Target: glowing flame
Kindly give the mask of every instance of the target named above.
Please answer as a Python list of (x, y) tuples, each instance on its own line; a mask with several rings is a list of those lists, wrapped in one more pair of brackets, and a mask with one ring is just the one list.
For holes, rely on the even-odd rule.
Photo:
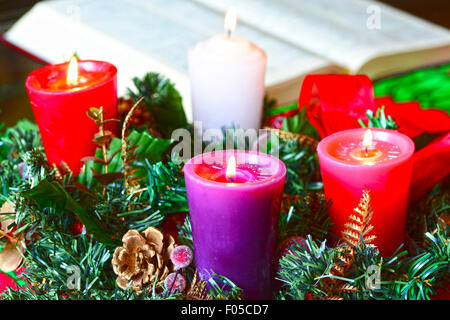
[(235, 178), (236, 174), (236, 160), (233, 154), (228, 160), (227, 164), (226, 173), (226, 177), (232, 180)]
[(363, 139), (363, 147), (367, 148), (371, 146), (373, 141), (373, 135), (371, 130), (369, 129), (368, 128), (365, 132)]
[(236, 28), (237, 20), (237, 14), (236, 9), (233, 5), (232, 7), (229, 7), (225, 15), (225, 21), (224, 26), (228, 33), (229, 33), (235, 29)]
[(70, 61), (68, 66), (67, 73), (66, 81), (67, 85), (74, 85), (78, 84), (78, 62), (75, 56), (73, 56)]

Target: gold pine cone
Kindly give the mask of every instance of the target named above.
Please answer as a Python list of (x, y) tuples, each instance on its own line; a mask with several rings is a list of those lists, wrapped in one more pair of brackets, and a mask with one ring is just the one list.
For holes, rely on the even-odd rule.
[(116, 280), (117, 286), (124, 290), (127, 289), (131, 282), (131, 288), (140, 294), (143, 288), (152, 284), (157, 277), (159, 281), (163, 281), (169, 273), (176, 270), (170, 259), (170, 255), (175, 245), (175, 241), (171, 235), (164, 235), (161, 231), (153, 227), (149, 227), (141, 233), (136, 230), (130, 230), (122, 237), (123, 246), (116, 248), (112, 261), (113, 270), (118, 276)]

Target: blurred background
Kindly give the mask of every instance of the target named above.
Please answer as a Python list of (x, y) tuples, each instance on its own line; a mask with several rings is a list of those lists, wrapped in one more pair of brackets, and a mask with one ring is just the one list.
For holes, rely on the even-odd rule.
[[(31, 108), (29, 104), (24, 84), (26, 77), (31, 71), (40, 67), (42, 63), (37, 61), (5, 44), (4, 42), (0, 42), (0, 111), (0, 122), (4, 122), (8, 125), (12, 125), (19, 119), (24, 118), (33, 119)], [(380, 1), (447, 28), (450, 28), (450, 0), (382, 0)], [(38, 1), (34, 0), (0, 0), (0, 33), (2, 34), (10, 28), (14, 23), (18, 19)]]

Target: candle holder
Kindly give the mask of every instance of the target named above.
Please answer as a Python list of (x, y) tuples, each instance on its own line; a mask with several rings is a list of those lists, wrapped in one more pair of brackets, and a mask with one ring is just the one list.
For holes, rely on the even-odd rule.
[[(280, 207), (286, 172), (285, 166), (279, 159), (266, 154), (248, 151), (233, 150), (233, 151), (217, 151), (196, 156), (186, 163), (184, 170), (193, 237), (196, 266), (200, 277), (206, 280), (210, 278), (213, 272), (227, 277), (244, 290), (245, 299), (270, 299), (272, 291), (272, 277), (271, 273)], [(240, 178), (236, 181), (223, 169), (231, 156), (236, 157), (236, 173)], [(219, 177), (221, 172), (224, 177)]]
[(365, 187), (371, 191), (373, 214), (371, 223), (374, 227), (372, 232), (376, 237), (374, 243), (378, 248), (383, 256), (390, 256), (404, 242), (408, 201), (412, 169), (411, 157), (414, 152), (414, 143), (409, 137), (396, 131), (383, 129), (370, 129), (373, 134), (373, 142), (368, 146), (364, 147), (363, 142), (367, 129), (362, 128), (341, 131), (324, 138), (318, 145), (318, 152), (320, 167), (326, 198), (332, 201), (329, 213), (332, 224), (332, 233), (339, 238), (350, 216), (357, 205)]
[[(45, 66), (32, 72), (27, 78), (25, 84), (33, 111), (40, 133), (47, 158), (50, 165), (60, 165), (62, 161), (66, 162), (76, 176), (83, 165), (81, 158), (95, 155), (96, 146), (93, 141), (98, 128), (94, 121), (86, 115), (89, 108), (103, 108), (105, 119), (117, 119), (117, 70), (115, 66), (107, 62), (86, 60), (78, 62), (80, 81), (75, 84), (67, 83), (66, 76), (68, 69), (68, 63)], [(116, 122), (110, 122), (105, 125), (105, 129), (117, 135), (118, 126)]]

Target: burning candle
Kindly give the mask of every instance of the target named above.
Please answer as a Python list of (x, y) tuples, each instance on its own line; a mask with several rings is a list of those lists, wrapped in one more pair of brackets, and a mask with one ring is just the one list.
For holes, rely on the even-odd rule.
[(333, 223), (332, 230), (335, 235), (340, 236), (353, 210), (359, 203), (364, 187), (368, 188), (371, 192), (373, 214), (371, 222), (374, 228), (371, 234), (376, 236), (374, 243), (379, 249), (382, 256), (389, 256), (404, 242), (408, 199), (412, 168), (411, 157), (414, 152), (414, 143), (409, 137), (393, 130), (359, 128), (341, 131), (324, 138), (318, 145), (318, 151), (320, 166), (326, 198), (333, 201), (329, 212), (330, 218)]
[[(87, 109), (92, 108), (98, 108), (103, 107), (105, 119), (117, 119), (117, 68), (110, 63), (99, 61), (77, 61), (75, 57), (68, 63), (45, 66), (32, 72), (27, 78), (25, 83), (36, 121), (38, 125), (47, 159), (50, 165), (60, 165), (62, 161), (66, 162), (74, 173), (78, 174), (83, 164), (81, 158), (94, 155), (96, 147), (93, 141), (95, 135), (98, 131), (98, 127), (93, 120), (87, 117)], [(117, 135), (117, 123), (113, 121), (105, 123), (105, 129)]]
[(187, 162), (184, 167), (189, 209), (192, 227), (196, 266), (201, 279), (210, 279), (212, 272), (228, 277), (244, 290), (245, 298), (250, 299), (270, 298), (272, 290), (271, 269), (275, 245), (279, 213), (286, 171), (284, 164), (278, 158), (262, 153), (237, 150), (217, 151), (196, 156)]
[(266, 62), (266, 56), (263, 50), (252, 43), (237, 35), (231, 34), (235, 27), (237, 19), (235, 9), (230, 7), (225, 18), (226, 34), (218, 34), (207, 40), (199, 43), (189, 51), (188, 57), (193, 113), (194, 120), (201, 121), (204, 129), (220, 129), (222, 126), (236, 124), (245, 129), (251, 128), (258, 129), (261, 121), (264, 95), (264, 82)]

